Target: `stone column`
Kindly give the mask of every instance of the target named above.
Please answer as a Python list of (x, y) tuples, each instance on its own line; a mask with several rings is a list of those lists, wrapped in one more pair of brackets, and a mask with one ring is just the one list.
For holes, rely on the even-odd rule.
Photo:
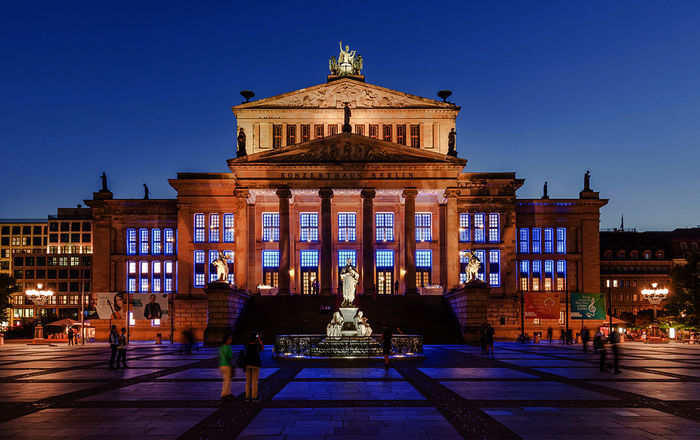
[(321, 243), (320, 266), (320, 295), (331, 295), (332, 277), (332, 264), (333, 260), (332, 249), (332, 213), (331, 200), (333, 196), (333, 190), (329, 188), (319, 189), (318, 193), (321, 200)]
[(279, 227), (280, 231), (279, 244), (279, 255), (280, 259), (279, 272), (279, 284), (278, 295), (289, 295), (290, 293), (290, 228), (289, 205), (289, 200), (291, 197), (291, 190), (287, 188), (281, 188), (276, 191), (279, 201)]
[(405, 188), (402, 194), (405, 200), (404, 207), (404, 215), (405, 265), (405, 275), (404, 279), (405, 285), (405, 295), (417, 294), (416, 283), (416, 272), (415, 259), (416, 241), (415, 218), (415, 200), (418, 193), (417, 188)]
[(445, 192), (445, 196), (447, 200), (446, 215), (446, 255), (447, 285), (448, 291), (455, 288), (459, 287), (459, 283), (460, 267), (458, 242), (460, 233), (459, 228), (459, 215), (457, 207), (457, 198), (460, 193), (458, 189), (451, 189), (447, 188)]
[(373, 200), (376, 194), (374, 188), (366, 188), (361, 191), (361, 196), (363, 201), (362, 218), (363, 235), (362, 248), (362, 270), (363, 294), (368, 295), (373, 295), (375, 290), (374, 279), (374, 223)]
[(247, 188), (238, 188), (233, 191), (236, 198), (236, 216), (234, 219), (234, 238), (235, 242), (234, 265), (235, 284), (237, 289), (248, 291), (249, 287), (247, 282), (248, 252), (249, 248), (248, 243), (249, 238), (247, 217), (248, 213), (247, 200), (249, 196), (249, 192)]

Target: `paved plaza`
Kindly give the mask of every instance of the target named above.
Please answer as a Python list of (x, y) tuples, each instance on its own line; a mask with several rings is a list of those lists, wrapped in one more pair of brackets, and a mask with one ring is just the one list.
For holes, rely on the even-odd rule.
[[(484, 358), (478, 346), (425, 346), (425, 360), (396, 361), (388, 371), (377, 361), (346, 362), (273, 360), (268, 345), (261, 373), (261, 402), (219, 401), (220, 381), (216, 349), (200, 348), (191, 354), (178, 353), (178, 346), (137, 343), (129, 345), (127, 370), (108, 370), (109, 348), (103, 344), (73, 347), (8, 344), (0, 347), (0, 438), (25, 439), (224, 439), (427, 439), (475, 438), (502, 439), (691, 439), (700, 437), (700, 346), (627, 343), (622, 345), (622, 374), (600, 373), (595, 354), (581, 352), (580, 346), (497, 343), (495, 358)], [(238, 395), (244, 391), (244, 379), (238, 370), (231, 391)]]

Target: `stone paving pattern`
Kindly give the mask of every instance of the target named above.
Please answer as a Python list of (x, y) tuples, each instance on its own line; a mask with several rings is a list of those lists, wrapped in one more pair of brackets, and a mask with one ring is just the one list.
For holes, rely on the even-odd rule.
[(582, 352), (580, 346), (498, 343), (494, 358), (483, 357), (478, 346), (425, 346), (425, 359), (396, 361), (386, 370), (379, 361), (317, 361), (273, 360), (269, 351), (264, 352), (260, 386), (261, 403), (245, 402), (240, 396), (244, 388), (244, 375), (238, 369), (232, 380), (232, 391), (238, 398), (224, 402), (218, 400), (221, 385), (216, 348), (200, 348), (190, 355), (180, 352), (180, 346), (134, 343), (128, 348), (128, 370), (108, 370), (109, 348), (103, 344), (70, 347), (9, 344), (0, 347), (0, 438), (35, 439), (212, 439), (419, 439), (485, 438), (490, 439), (590, 439), (613, 438), (658, 439), (700, 439), (700, 346), (627, 343), (622, 345), (621, 375), (598, 371), (596, 355)]

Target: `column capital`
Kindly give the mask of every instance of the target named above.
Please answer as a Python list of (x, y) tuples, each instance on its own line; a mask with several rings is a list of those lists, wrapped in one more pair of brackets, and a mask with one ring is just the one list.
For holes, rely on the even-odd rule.
[(460, 189), (454, 188), (447, 188), (444, 193), (444, 197), (447, 198), (454, 198), (458, 197), (461, 193)]
[(371, 199), (375, 198), (376, 194), (376, 192), (374, 188), (365, 188), (363, 189), (362, 189), (360, 194), (363, 199)]
[(319, 197), (324, 198), (328, 198), (328, 199), (332, 198), (334, 194), (332, 189), (328, 188), (321, 188), (318, 192)]
[(239, 188), (235, 188), (233, 192), (234, 197), (241, 198), (245, 198), (247, 199), (250, 195), (249, 189), (246, 187), (241, 187)]
[(292, 197), (291, 189), (287, 188), (278, 188), (276, 192), (276, 194), (280, 199), (284, 198), (288, 199)]
[(414, 198), (418, 195), (418, 191), (417, 188), (413, 187), (408, 187), (410, 188), (404, 188), (402, 195), (405, 198)]

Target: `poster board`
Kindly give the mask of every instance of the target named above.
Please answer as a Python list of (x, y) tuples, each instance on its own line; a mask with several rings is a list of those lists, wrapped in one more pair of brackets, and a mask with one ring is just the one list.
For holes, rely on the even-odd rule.
[(581, 293), (575, 292), (570, 294), (571, 318), (576, 319), (604, 320), (606, 316), (606, 305), (605, 294), (601, 293)]

